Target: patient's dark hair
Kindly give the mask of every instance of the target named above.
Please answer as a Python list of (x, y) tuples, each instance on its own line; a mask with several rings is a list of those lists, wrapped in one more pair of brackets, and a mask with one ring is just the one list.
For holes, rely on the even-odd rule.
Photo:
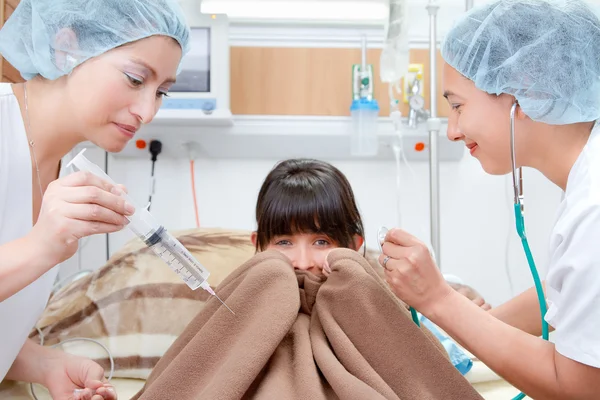
[(257, 232), (256, 251), (263, 251), (274, 237), (302, 233), (314, 233), (325, 234), (341, 247), (354, 248), (355, 234), (364, 238), (364, 228), (351, 186), (343, 173), (329, 163), (310, 159), (290, 159), (277, 164), (267, 176), (260, 190), (256, 207)]

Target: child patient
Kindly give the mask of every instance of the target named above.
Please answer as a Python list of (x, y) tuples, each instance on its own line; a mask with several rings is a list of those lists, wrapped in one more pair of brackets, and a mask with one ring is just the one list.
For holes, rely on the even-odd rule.
[(343, 247), (358, 251), (364, 242), (364, 228), (351, 186), (346, 178), (338, 169), (327, 163), (315, 160), (293, 159), (279, 163), (267, 176), (259, 192), (256, 208), (257, 231), (252, 234), (252, 240), (258, 252), (273, 249), (278, 250), (289, 258), (295, 269), (308, 271), (316, 275), (321, 275), (327, 255), (333, 248)]
[[(344, 174), (331, 164), (321, 161), (309, 159), (290, 159), (277, 164), (267, 176), (260, 190), (256, 206), (257, 231), (252, 234), (252, 241), (258, 252), (273, 249), (279, 251), (288, 257), (295, 269), (308, 271), (316, 275), (328, 275), (327, 255), (332, 249), (341, 247), (359, 251), (364, 242), (365, 235), (362, 221), (351, 186)], [(491, 308), (475, 290), (468, 286), (451, 282), (452, 287), (477, 304), (485, 309)]]
[[(258, 253), (230, 274), (215, 290), (236, 313), (232, 314), (211, 298), (157, 364), (135, 400), (256, 399), (369, 400), (406, 399), (443, 400), (451, 399), (482, 400), (480, 396), (454, 366), (441, 343), (424, 327), (419, 328), (411, 321), (409, 313), (372, 266), (359, 251), (364, 243), (364, 228), (351, 187), (344, 175), (329, 163), (312, 160), (288, 160), (279, 164), (269, 173), (259, 193), (256, 211), (258, 230), (251, 236)], [(330, 273), (323, 277), (326, 259), (330, 265)]]

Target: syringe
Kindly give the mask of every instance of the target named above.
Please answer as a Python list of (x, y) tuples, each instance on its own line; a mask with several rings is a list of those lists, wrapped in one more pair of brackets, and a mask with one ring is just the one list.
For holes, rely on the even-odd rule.
[(127, 193), (119, 189), (114, 181), (99, 167), (90, 161), (83, 155), (85, 148), (66, 166), (73, 165), (77, 170), (89, 172), (114, 185), (125, 200), (136, 208), (134, 215), (125, 217), (130, 221), (127, 227), (162, 259), (193, 291), (200, 287), (218, 299), (231, 313), (235, 314), (219, 297), (210, 286), (207, 280), (210, 274), (208, 270), (196, 260), (188, 250), (160, 224), (154, 218), (146, 209), (137, 207)]

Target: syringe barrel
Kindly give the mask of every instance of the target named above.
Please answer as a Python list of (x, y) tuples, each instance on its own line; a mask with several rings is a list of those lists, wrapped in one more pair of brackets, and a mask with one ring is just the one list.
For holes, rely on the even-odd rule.
[(84, 148), (80, 153), (76, 155), (67, 166), (74, 165), (75, 168), (80, 171), (87, 171), (112, 184), (116, 187), (119, 192), (120, 197), (130, 204), (135, 207), (135, 214), (125, 217), (130, 221), (127, 226), (136, 236), (145, 242), (153, 234), (160, 228), (160, 225), (145, 208), (137, 207), (129, 195), (115, 185), (117, 184), (98, 166), (87, 159), (83, 154), (85, 150)]
[(146, 243), (169, 267), (181, 277), (192, 290), (196, 290), (200, 287), (212, 293), (212, 290), (208, 285), (207, 280), (211, 273), (197, 260), (193, 256), (180, 242), (165, 229), (162, 226)]

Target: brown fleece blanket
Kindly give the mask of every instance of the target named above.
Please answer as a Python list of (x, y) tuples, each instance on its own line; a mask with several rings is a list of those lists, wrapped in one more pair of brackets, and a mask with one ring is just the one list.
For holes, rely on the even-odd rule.
[(143, 388), (134, 398), (143, 400), (188, 399), (228, 400), (254, 398), (261, 399), (413, 399), (466, 400), (482, 398), (450, 363), (441, 345), (429, 332), (414, 325), (408, 312), (366, 260), (357, 252), (339, 248), (330, 254), (331, 275), (326, 280), (309, 273), (295, 272), (287, 258), (278, 252), (270, 251), (258, 254), (225, 279), (216, 291), (237, 315), (232, 314), (215, 299), (211, 299), (157, 364)]

